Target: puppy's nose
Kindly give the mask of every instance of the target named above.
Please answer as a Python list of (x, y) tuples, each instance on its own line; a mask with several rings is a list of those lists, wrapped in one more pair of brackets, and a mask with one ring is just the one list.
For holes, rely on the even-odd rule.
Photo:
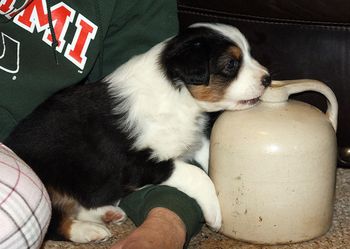
[(271, 85), (271, 81), (272, 81), (271, 77), (268, 73), (267, 75), (264, 75), (261, 80), (261, 82), (264, 87), (267, 87)]

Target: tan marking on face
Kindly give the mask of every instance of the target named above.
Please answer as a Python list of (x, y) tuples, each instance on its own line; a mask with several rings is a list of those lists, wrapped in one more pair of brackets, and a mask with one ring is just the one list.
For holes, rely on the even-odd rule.
[(238, 60), (239, 59), (242, 57), (242, 51), (239, 47), (235, 46), (231, 46), (228, 50), (228, 53), (234, 58)]
[(199, 86), (194, 85), (190, 85), (188, 88), (193, 97), (201, 101), (212, 102), (216, 102), (220, 101), (223, 97), (226, 90), (228, 86), (228, 84), (222, 83), (217, 77), (213, 76), (210, 77), (210, 82), (208, 86), (204, 85), (197, 85)]

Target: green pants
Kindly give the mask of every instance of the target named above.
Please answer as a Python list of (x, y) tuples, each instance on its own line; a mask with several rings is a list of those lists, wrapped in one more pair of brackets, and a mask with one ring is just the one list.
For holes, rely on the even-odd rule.
[(120, 206), (126, 213), (130, 219), (134, 222), (136, 226), (141, 225), (146, 218), (150, 210), (157, 207), (164, 207), (176, 213), (183, 221), (186, 227), (186, 241), (185, 248), (193, 236), (199, 232), (204, 222), (204, 219), (201, 210), (196, 201), (175, 188), (167, 186), (159, 185), (155, 186), (151, 185), (144, 188), (129, 195), (121, 201)]

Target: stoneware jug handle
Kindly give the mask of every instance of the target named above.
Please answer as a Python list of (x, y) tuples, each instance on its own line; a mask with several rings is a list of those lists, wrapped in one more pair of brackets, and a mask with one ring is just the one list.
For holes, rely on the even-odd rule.
[(330, 121), (335, 131), (337, 130), (338, 103), (335, 95), (331, 89), (325, 84), (319, 81), (310, 79), (301, 79), (298, 80), (273, 81), (270, 87), (266, 90), (264, 94), (261, 98), (263, 101), (270, 102), (278, 102), (287, 101), (290, 95), (306, 91), (313, 91), (318, 92), (325, 96), (327, 100), (327, 109), (326, 114)]

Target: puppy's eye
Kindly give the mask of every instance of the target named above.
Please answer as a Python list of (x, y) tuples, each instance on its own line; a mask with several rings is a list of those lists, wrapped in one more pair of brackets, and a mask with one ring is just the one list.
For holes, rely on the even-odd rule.
[(238, 69), (240, 65), (240, 61), (239, 61), (235, 59), (230, 59), (228, 63), (226, 64), (225, 69), (230, 72), (238, 70)]

